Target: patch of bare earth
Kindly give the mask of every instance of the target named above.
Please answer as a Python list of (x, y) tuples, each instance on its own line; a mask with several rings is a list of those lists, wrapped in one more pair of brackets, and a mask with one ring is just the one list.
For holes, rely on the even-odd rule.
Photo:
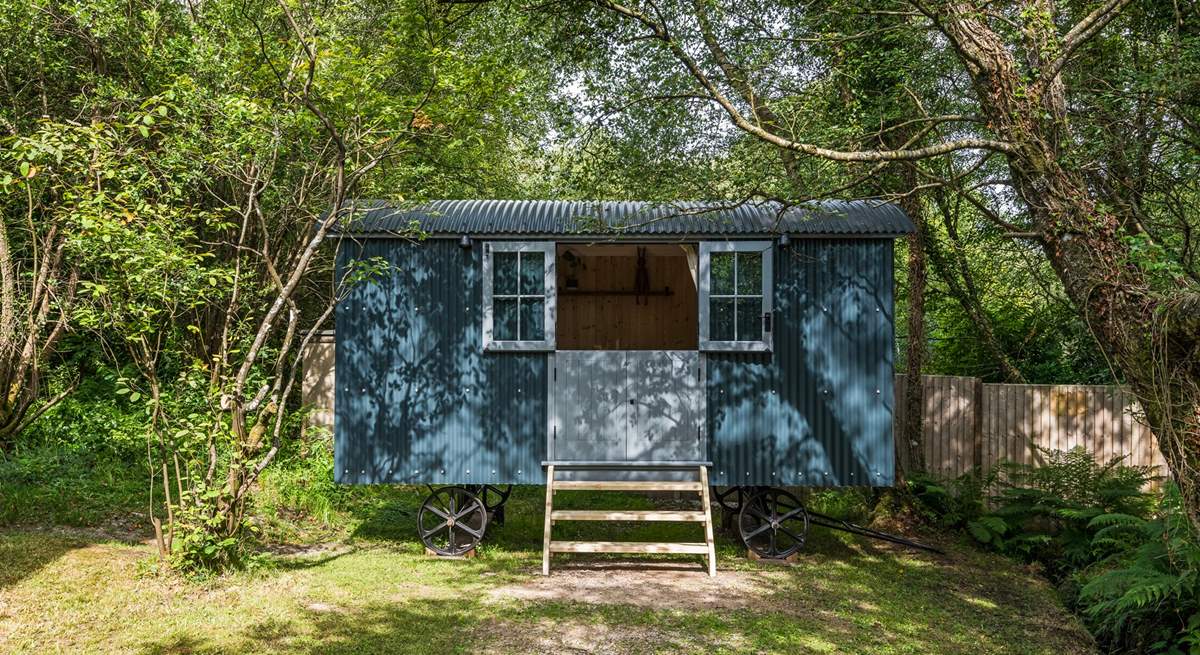
[(472, 651), (484, 655), (498, 655), (560, 653), (577, 653), (591, 655), (635, 655), (643, 653), (672, 652), (703, 652), (720, 646), (737, 651), (747, 650), (740, 637), (732, 636), (724, 643), (715, 643), (711, 636), (703, 642), (679, 633), (640, 626), (614, 625), (601, 623), (569, 622), (542, 620), (532, 625), (493, 621), (485, 623), (475, 634), (475, 644)]
[(550, 577), (536, 576), (524, 582), (495, 588), (490, 591), (489, 600), (496, 602), (511, 600), (575, 602), (593, 604), (624, 604), (653, 609), (708, 610), (756, 609), (769, 606), (771, 593), (786, 579), (781, 571), (721, 571), (714, 579), (697, 566), (663, 563), (587, 562), (555, 565)]

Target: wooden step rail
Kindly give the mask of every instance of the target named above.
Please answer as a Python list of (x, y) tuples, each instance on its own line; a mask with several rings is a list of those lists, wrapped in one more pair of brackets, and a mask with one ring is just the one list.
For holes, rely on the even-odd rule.
[[(660, 463), (545, 462), (547, 481), (542, 569), (543, 575), (549, 575), (550, 553), (651, 553), (700, 554), (706, 556), (709, 576), (716, 576), (716, 562), (707, 470), (707, 462)], [(552, 536), (553, 522), (562, 520), (571, 521), (662, 521), (703, 523), (706, 542), (700, 543), (614, 542), (553, 541)], [(682, 491), (699, 493), (702, 511), (638, 510), (607, 511), (603, 510), (554, 510), (553, 504), (555, 492), (568, 490), (611, 491)], [(606, 469), (669, 469), (692, 468), (698, 472), (698, 481), (597, 481), (555, 480), (556, 469)]]

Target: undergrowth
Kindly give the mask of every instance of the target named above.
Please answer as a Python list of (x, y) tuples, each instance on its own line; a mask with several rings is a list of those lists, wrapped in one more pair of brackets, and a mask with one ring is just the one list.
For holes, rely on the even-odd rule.
[(923, 475), (911, 476), (909, 487), (916, 503), (929, 521), (939, 526), (965, 529), (980, 546), (1037, 566), (1058, 586), (1066, 604), (1080, 615), (1106, 652), (1172, 655), (1200, 655), (1200, 545), (1183, 511), (1178, 489), (1169, 484), (1161, 495), (1146, 491), (1153, 477), (1149, 468), (1128, 466), (1119, 457), (1100, 463), (1082, 448), (1068, 451), (1040, 451), (1042, 462), (1037, 466), (1007, 463), (985, 476), (975, 472), (947, 482)]

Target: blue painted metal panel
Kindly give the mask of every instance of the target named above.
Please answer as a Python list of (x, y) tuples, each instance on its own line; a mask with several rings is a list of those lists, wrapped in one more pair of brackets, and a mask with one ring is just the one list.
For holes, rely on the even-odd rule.
[[(346, 246), (339, 256), (339, 271), (354, 259), (380, 258), (391, 264), (388, 273), (352, 287), (337, 309), (335, 456), (336, 480), (348, 483), (543, 483), (547, 417), (547, 362), (545, 353), (483, 353), (481, 345), (480, 247), (463, 251), (454, 240), (433, 239), (419, 245), (400, 239), (372, 239)], [(828, 486), (889, 486), (895, 477), (892, 426), (893, 318), (891, 239), (796, 239), (789, 248), (777, 250), (775, 261), (775, 350), (771, 353), (707, 353), (706, 360), (708, 435), (713, 484)]]
[(352, 286), (336, 308), (335, 479), (344, 483), (415, 483), (448, 484), (545, 482), (540, 463), (545, 457), (547, 368), (546, 353), (484, 353), (481, 344), (481, 316), (480, 249), (463, 250), (450, 240), (432, 240), (420, 244), (390, 239), (343, 245), (337, 262), (340, 273), (354, 260), (378, 259), (389, 263), (385, 273)]
[(890, 486), (894, 480), (893, 406), (893, 258), (891, 240), (795, 240), (790, 248), (777, 250), (775, 272), (775, 348), (773, 353), (708, 353), (707, 358), (707, 400), (713, 485)]

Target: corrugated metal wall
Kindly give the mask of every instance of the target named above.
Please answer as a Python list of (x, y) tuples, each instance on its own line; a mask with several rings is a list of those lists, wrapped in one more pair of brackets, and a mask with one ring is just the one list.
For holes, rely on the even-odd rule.
[(717, 485), (748, 484), (813, 486), (889, 486), (894, 479), (893, 410), (893, 257), (891, 240), (813, 240), (794, 240), (790, 248), (776, 250), (775, 281), (775, 349), (773, 353), (708, 353), (707, 358), (707, 390), (710, 451), (714, 465), (710, 480)]
[[(336, 480), (346, 483), (544, 483), (547, 412), (547, 357), (545, 353), (481, 352), (481, 247), (463, 251), (455, 241), (435, 239), (417, 245), (398, 239), (369, 239), (361, 245), (343, 245), (338, 267), (353, 259), (382, 258), (392, 266), (383, 276), (353, 286), (337, 308)], [(790, 248), (776, 251), (774, 291), (776, 315), (774, 353), (707, 353), (706, 360), (708, 435), (714, 485), (889, 486), (894, 477), (892, 243), (890, 239), (794, 239)]]
[(351, 260), (378, 258), (390, 264), (389, 271), (351, 287), (348, 296), (338, 303), (336, 318), (337, 362), (335, 478), (342, 483), (544, 483), (544, 475), (547, 378), (546, 353), (483, 353), (481, 345), (481, 248), (463, 250), (452, 240), (431, 240), (417, 245), (400, 239), (370, 239), (360, 245), (345, 242), (339, 255), (339, 271)]

